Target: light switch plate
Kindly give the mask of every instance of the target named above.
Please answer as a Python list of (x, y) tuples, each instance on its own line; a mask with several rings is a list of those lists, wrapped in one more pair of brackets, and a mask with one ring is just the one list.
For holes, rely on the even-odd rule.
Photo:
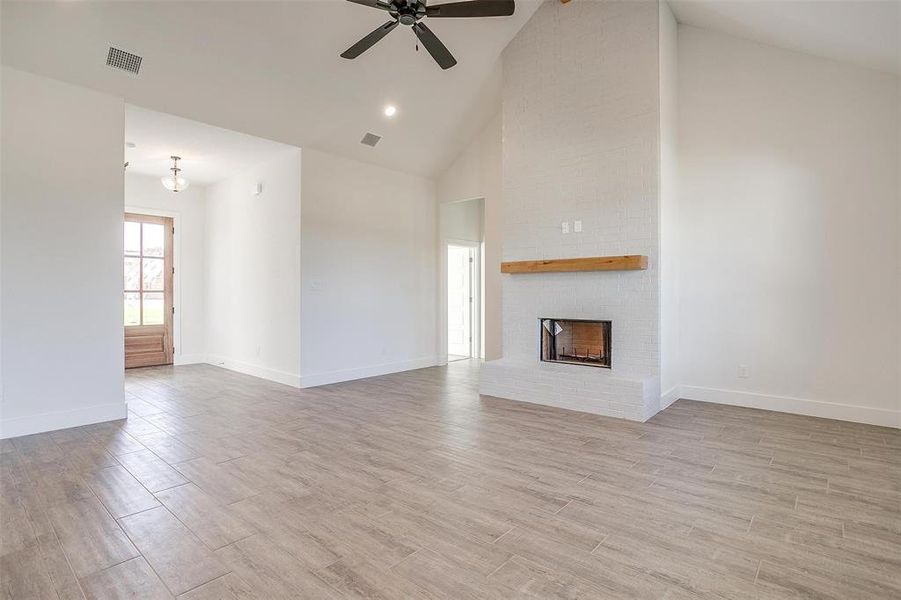
[(573, 231), (577, 233), (583, 232), (582, 231), (582, 221), (580, 220), (575, 220), (573, 224)]
[(563, 222), (562, 225), (562, 232), (563, 234), (567, 234), (571, 231), (570, 230), (569, 222)]

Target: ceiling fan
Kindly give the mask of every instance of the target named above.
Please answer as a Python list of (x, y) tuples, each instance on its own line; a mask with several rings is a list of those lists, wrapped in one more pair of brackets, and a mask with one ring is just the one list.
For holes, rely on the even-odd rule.
[(347, 0), (358, 4), (388, 12), (392, 19), (361, 39), (342, 54), (343, 58), (354, 59), (370, 48), (389, 33), (399, 24), (411, 26), (418, 39), (443, 70), (452, 67), (458, 62), (439, 39), (425, 24), (419, 21), (425, 17), (486, 17), (509, 16), (514, 13), (515, 5), (514, 0), (470, 0), (427, 6), (427, 0)]

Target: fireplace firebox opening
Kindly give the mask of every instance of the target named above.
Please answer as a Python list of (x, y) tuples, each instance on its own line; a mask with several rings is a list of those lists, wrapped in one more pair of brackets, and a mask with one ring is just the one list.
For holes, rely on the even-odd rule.
[(546, 318), (541, 318), (539, 330), (540, 334), (540, 361), (610, 368), (611, 364), (611, 321), (604, 321)]

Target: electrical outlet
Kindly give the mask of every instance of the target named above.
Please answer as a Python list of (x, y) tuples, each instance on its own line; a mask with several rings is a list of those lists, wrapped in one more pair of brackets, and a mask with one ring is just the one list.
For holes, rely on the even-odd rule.
[(563, 222), (562, 225), (562, 233), (567, 235), (570, 231), (570, 227), (569, 222)]
[(739, 378), (748, 378), (749, 374), (747, 365), (741, 364), (742, 365), (738, 365), (738, 373), (737, 373)]
[(580, 220), (575, 220), (573, 226), (573, 231), (576, 233), (581, 233), (582, 231), (582, 221)]

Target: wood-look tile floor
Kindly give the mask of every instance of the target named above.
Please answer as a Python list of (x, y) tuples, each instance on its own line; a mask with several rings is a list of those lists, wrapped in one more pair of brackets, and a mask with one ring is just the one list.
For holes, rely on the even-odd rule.
[(2, 441), (0, 579), (6, 598), (344, 598), (730, 598), (901, 598), (901, 431), (680, 400), (645, 425), (478, 396), (476, 362), (462, 363), (301, 391), (204, 365), (129, 371), (127, 376), (128, 420)]

